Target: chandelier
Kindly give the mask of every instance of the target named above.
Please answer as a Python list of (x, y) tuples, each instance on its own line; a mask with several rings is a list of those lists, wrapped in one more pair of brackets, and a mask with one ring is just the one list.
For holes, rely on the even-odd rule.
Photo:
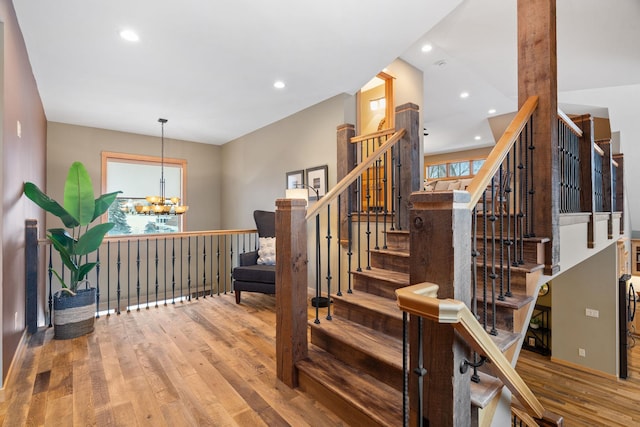
[(161, 140), (162, 144), (161, 159), (160, 193), (159, 195), (148, 196), (144, 199), (150, 204), (147, 206), (143, 206), (137, 205), (135, 208), (137, 213), (145, 214), (166, 215), (179, 215), (184, 213), (188, 210), (188, 206), (184, 205), (180, 205), (180, 198), (175, 196), (169, 197), (165, 197), (164, 159), (164, 125), (168, 120), (159, 117), (158, 122), (161, 123)]

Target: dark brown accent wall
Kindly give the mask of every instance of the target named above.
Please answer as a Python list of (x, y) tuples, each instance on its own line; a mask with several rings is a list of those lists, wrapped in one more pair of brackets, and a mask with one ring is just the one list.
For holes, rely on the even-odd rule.
[[(0, 48), (4, 65), (0, 69), (3, 84), (0, 90), (2, 126), (2, 138), (0, 150), (2, 169), (0, 180), (0, 195), (2, 202), (0, 209), (2, 251), (0, 255), (2, 262), (2, 274), (0, 285), (2, 292), (2, 387), (5, 380), (25, 328), (25, 267), (24, 260), (25, 218), (38, 219), (41, 236), (44, 213), (22, 195), (23, 182), (31, 180), (42, 187), (45, 183), (46, 139), (46, 118), (28, 57), (23, 37), (17, 22), (15, 11), (11, 0), (0, 0), (0, 20), (3, 27), (3, 39)], [(17, 134), (18, 120), (21, 125), (21, 137)]]

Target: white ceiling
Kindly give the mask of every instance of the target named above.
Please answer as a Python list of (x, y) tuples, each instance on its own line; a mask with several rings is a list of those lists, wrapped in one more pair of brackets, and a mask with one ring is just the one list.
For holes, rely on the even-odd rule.
[[(90, 2), (85, 0), (13, 0), (48, 120), (150, 135), (159, 134), (158, 117), (168, 118), (166, 134), (172, 138), (215, 144), (224, 143), (340, 93), (353, 93), (398, 56), (425, 72), (424, 117), (428, 135), (425, 139), (425, 151), (431, 153), (491, 144), (494, 140), (487, 121), (489, 107), (497, 109), (496, 116), (515, 110), (517, 102), (516, 0), (401, 0), (389, 1), (327, 0), (322, 2), (229, 0), (217, 2), (152, 0)], [(565, 92), (640, 84), (640, 2), (636, 0), (557, 0), (559, 101)], [(135, 45), (122, 41), (117, 34), (125, 26), (139, 31), (141, 41)], [(287, 83), (286, 89), (275, 90), (272, 83), (279, 78)], [(432, 52), (421, 53), (423, 43), (433, 44)], [(469, 91), (469, 99), (459, 99), (460, 91)]]

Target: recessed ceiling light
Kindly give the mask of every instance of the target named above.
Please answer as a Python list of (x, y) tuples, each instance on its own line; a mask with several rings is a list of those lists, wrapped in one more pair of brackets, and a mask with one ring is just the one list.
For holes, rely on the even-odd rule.
[(422, 46), (421, 51), (424, 53), (430, 52), (433, 48), (432, 45), (428, 44), (426, 44)]
[(134, 42), (135, 42), (139, 41), (139, 37), (137, 33), (134, 31), (130, 29), (125, 29), (119, 32), (121, 38), (127, 41)]
[(285, 87), (285, 83), (283, 81), (277, 80), (279, 81), (274, 82), (273, 86), (277, 89), (283, 89)]
[(481, 140), (481, 136), (477, 135), (473, 138), (476, 140)]
[(496, 113), (496, 109), (489, 109), (488, 112), (488, 114), (494, 114)]
[(469, 93), (465, 91), (466, 92), (461, 92), (459, 97), (464, 99), (469, 97)]

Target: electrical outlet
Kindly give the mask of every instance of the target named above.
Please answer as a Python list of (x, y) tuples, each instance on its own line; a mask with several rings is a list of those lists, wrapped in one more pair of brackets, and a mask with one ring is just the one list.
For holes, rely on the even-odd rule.
[(595, 309), (587, 308), (586, 307), (585, 313), (587, 317), (599, 318), (599, 311)]
[(579, 356), (582, 357), (586, 357), (586, 353), (585, 349), (581, 348), (579, 348), (578, 351)]
[(21, 128), (21, 123), (18, 119), (16, 127), (17, 138), (21, 138), (22, 131)]
[(18, 326), (18, 312), (15, 312), (14, 317), (14, 330), (17, 330)]

